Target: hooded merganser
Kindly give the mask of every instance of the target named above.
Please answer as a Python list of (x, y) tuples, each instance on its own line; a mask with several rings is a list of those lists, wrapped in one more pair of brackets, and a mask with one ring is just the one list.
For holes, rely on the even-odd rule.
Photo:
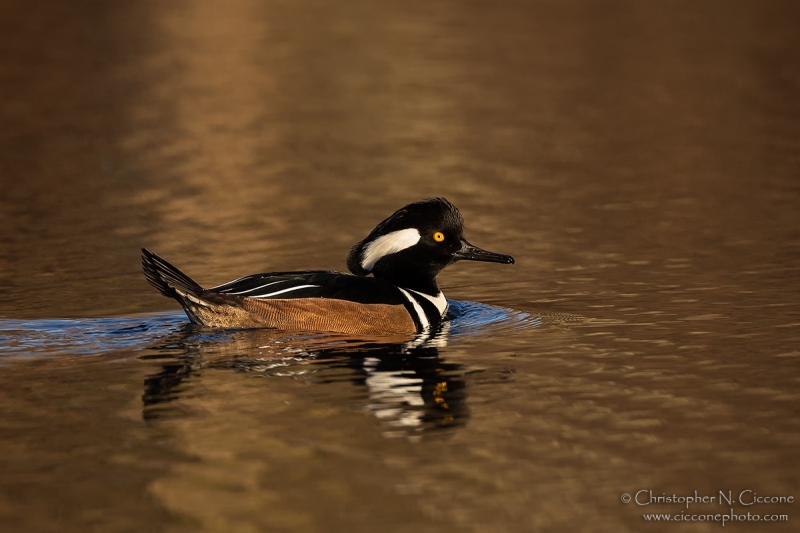
[(512, 256), (485, 251), (470, 244), (463, 238), (463, 219), (457, 208), (443, 197), (408, 204), (383, 221), (364, 239), (352, 247), (346, 263), (352, 274), (327, 271), (303, 271), (254, 274), (206, 290), (162, 258), (142, 247), (143, 269), (148, 282), (166, 296), (176, 299), (183, 307), (191, 322), (205, 326), (227, 328), (270, 328), (295, 331), (336, 332), (358, 335), (406, 335), (430, 330), (442, 321), (449, 305), (436, 283), (436, 275), (447, 266), (459, 260), (483, 261), (513, 264)]

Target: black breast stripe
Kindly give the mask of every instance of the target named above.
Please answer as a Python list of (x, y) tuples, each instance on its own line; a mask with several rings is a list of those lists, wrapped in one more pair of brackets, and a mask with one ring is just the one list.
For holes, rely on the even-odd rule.
[(406, 300), (405, 305), (406, 309), (413, 319), (418, 332), (435, 328), (441, 323), (442, 317), (439, 310), (434, 303), (416, 292), (397, 288), (403, 294)]
[(405, 302), (403, 304), (406, 310), (414, 322), (417, 333), (422, 332), (427, 327), (421, 321), (420, 317), (414, 305), (411, 301), (404, 297)]
[(439, 310), (431, 301), (415, 292), (411, 292), (411, 295), (422, 308), (431, 327), (435, 326), (440, 322), (442, 318)]

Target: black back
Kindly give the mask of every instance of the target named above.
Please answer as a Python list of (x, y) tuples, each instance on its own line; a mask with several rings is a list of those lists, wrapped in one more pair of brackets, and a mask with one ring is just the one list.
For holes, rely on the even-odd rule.
[(354, 276), (350, 274), (328, 271), (294, 271), (254, 274), (208, 289), (211, 292), (265, 299), (325, 298), (346, 300), (364, 304), (376, 304), (405, 305), (407, 301), (396, 287), (384, 280)]

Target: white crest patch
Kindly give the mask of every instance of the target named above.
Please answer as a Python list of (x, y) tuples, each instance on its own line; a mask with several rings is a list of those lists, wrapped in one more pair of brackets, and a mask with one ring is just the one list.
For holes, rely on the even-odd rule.
[(401, 251), (418, 243), (421, 237), (419, 231), (414, 228), (395, 231), (380, 237), (371, 242), (364, 248), (361, 263), (362, 268), (367, 272), (371, 272), (375, 265), (379, 260), (387, 255)]

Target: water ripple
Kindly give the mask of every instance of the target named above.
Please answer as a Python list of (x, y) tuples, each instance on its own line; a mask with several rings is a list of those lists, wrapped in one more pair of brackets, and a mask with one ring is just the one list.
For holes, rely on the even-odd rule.
[(593, 323), (595, 319), (588, 319), (582, 315), (544, 311), (525, 311), (468, 301), (449, 300), (450, 307), (446, 318), (449, 325), (448, 335), (452, 337), (473, 336), (505, 335), (547, 326), (570, 326), (582, 324)]
[[(9, 358), (68, 354), (77, 355), (92, 355), (145, 346), (188, 325), (185, 315), (179, 312), (168, 312), (129, 317), (116, 317), (84, 319), (0, 320), (0, 358)], [(433, 338), (442, 339), (453, 337), (506, 334), (510, 332), (540, 327), (543, 318), (521, 311), (473, 302), (451, 300), (447, 320)], [(195, 337), (225, 343), (226, 335), (199, 328)]]
[(81, 355), (93, 355), (140, 346), (176, 330), (186, 321), (182, 313), (170, 312), (168, 313), (157, 313), (135, 317), (116, 317), (85, 319), (2, 320), (0, 320), (0, 359), (48, 355), (76, 354)]

